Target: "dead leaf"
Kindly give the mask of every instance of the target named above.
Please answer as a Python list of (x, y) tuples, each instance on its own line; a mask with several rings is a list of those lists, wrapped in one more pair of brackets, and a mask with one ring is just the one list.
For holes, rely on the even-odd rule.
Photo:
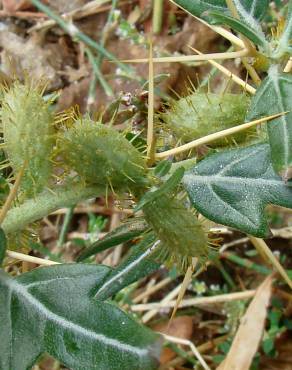
[(225, 360), (220, 365), (216, 370), (248, 370), (250, 367), (254, 356), (257, 351), (257, 349), (262, 338), (267, 312), (267, 310), (271, 295), (273, 277), (269, 275), (259, 287), (244, 316), (242, 317), (240, 326), (235, 336), (231, 347)]
[(7, 12), (12, 13), (16, 11), (27, 9), (31, 7), (31, 2), (28, 0), (2, 0), (3, 10)]
[[(192, 336), (193, 332), (193, 319), (189, 316), (181, 316), (173, 319), (170, 325), (168, 327), (168, 322), (158, 324), (153, 327), (154, 330), (168, 335), (177, 337), (190, 340)], [(161, 365), (166, 363), (173, 359), (177, 354), (169, 348), (164, 348), (161, 353), (160, 360)]]
[(1, 53), (2, 65), (2, 70), (10, 76), (17, 76), (22, 81), (27, 74), (33, 79), (37, 81), (41, 79), (48, 81), (48, 88), (52, 89), (56, 89), (60, 87), (62, 82), (60, 77), (57, 72), (58, 64), (60, 64), (57, 53), (53, 57), (52, 53), (48, 47), (44, 48), (40, 46), (35, 38), (24, 39), (11, 31), (7, 28), (0, 32), (0, 46), (4, 49)]

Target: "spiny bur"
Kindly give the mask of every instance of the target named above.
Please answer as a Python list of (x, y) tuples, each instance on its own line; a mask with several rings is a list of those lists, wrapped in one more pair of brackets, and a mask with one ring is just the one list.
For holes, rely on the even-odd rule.
[(36, 86), (32, 83), (28, 83), (22, 84), (17, 81), (9, 88), (3, 88), (3, 97), (1, 114), (2, 118), (2, 123), (4, 144), (4, 148), (14, 173), (17, 174), (25, 164), (24, 175), (21, 182), (21, 189), (26, 196), (30, 197), (41, 191), (48, 183), (51, 174), (52, 164), (50, 159), (54, 145), (54, 129), (53, 118), (49, 108), (50, 103), (43, 100), (41, 86)]
[(197, 257), (200, 264), (204, 264), (207, 258), (209, 249), (208, 244), (208, 238), (206, 232), (194, 213), (190, 210), (172, 194), (165, 193), (146, 204), (143, 208), (144, 215), (147, 222), (151, 226), (162, 245), (159, 258), (165, 261), (171, 267), (175, 262), (179, 270), (184, 271), (191, 263), (193, 257)]
[(82, 180), (89, 184), (109, 184), (113, 187), (117, 187), (125, 185), (129, 187), (142, 185), (147, 182), (146, 173), (146, 166), (144, 157), (123, 135), (113, 128), (85, 117), (86, 118), (80, 118), (70, 127), (64, 130), (59, 139), (60, 152), (66, 164), (78, 174)]
[[(243, 123), (250, 102), (250, 98), (244, 94), (235, 94), (225, 93), (221, 95), (212, 93), (203, 93), (195, 92), (178, 100), (174, 100), (169, 103), (169, 109), (159, 115), (160, 120), (165, 124), (164, 128), (168, 129), (174, 134), (177, 139), (181, 139), (185, 143), (205, 136)], [(213, 145), (218, 146), (230, 145), (232, 137), (238, 143), (244, 141), (250, 133), (255, 131), (255, 129), (251, 129), (228, 138), (221, 139), (214, 142)]]

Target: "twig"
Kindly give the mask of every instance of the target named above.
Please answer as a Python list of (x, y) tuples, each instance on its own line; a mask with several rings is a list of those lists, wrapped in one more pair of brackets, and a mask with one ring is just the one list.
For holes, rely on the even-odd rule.
[(9, 250), (8, 249), (6, 253), (8, 257), (22, 261), (24, 261), (34, 263), (39, 265), (48, 266), (60, 264), (61, 263), (49, 260), (36, 257), (13, 251)]
[(288, 285), (292, 290), (292, 282), (285, 270), (277, 259), (263, 239), (255, 238), (257, 237), (250, 236), (250, 239), (252, 243), (258, 251), (264, 253), (267, 257), (270, 262)]
[(171, 336), (161, 333), (160, 333), (167, 341), (175, 343), (189, 346), (195, 356), (201, 365), (205, 370), (211, 370), (210, 368), (205, 361), (198, 350), (194, 344), (194, 343), (189, 340)]
[(195, 140), (183, 145), (176, 148), (159, 153), (156, 154), (156, 159), (161, 159), (171, 156), (169, 155), (174, 155), (179, 154), (192, 149), (201, 145), (209, 143), (221, 138), (228, 136), (247, 129), (259, 124), (266, 122), (281, 116), (287, 114), (287, 112), (283, 112), (277, 114), (259, 119), (246, 123), (217, 132)]
[[(153, 58), (153, 62), (155, 63), (186, 62), (202, 61), (217, 60), (232, 59), (244, 57), (249, 55), (249, 52), (246, 48), (241, 50), (232, 52), (214, 53), (199, 55), (176, 56), (170, 57), (159, 57)], [(143, 58), (141, 59), (122, 60), (119, 62), (132, 63), (148, 63), (150, 58)], [(31, 1), (37, 1), (33, 0)]]
[[(208, 297), (202, 297), (186, 299), (181, 302), (180, 308), (191, 307), (191, 306), (212, 305), (218, 303), (223, 303), (238, 300), (249, 299), (253, 297), (256, 291), (257, 290), (248, 290), (241, 292), (231, 293), (214, 296)], [(145, 304), (132, 305), (130, 308), (133, 312), (141, 312), (151, 310), (157, 310), (167, 308), (171, 308), (175, 307), (176, 302), (175, 300), (171, 300), (167, 302), (160, 301), (162, 302), (157, 302)]]

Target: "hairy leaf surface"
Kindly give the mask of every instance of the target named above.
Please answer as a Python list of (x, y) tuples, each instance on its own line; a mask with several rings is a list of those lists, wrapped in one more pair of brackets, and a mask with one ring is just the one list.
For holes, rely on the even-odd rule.
[(93, 296), (96, 285), (102, 282), (110, 270), (105, 266), (74, 264), (40, 268), (24, 274), (16, 278), (12, 278), (0, 269), (0, 370), (25, 370), (31, 368), (41, 353), (47, 352), (73, 370), (136, 369), (144, 370), (156, 368), (159, 345), (157, 341), (158, 336), (149, 330), (138, 324), (118, 308), (109, 303), (95, 300)]
[(98, 300), (104, 300), (110, 297), (128, 285), (144, 277), (157, 270), (161, 266), (150, 256), (151, 252), (151, 248), (155, 241), (155, 236), (151, 233), (144, 238), (137, 246), (133, 247), (128, 257), (118, 266), (111, 271), (107, 277), (105, 282), (100, 286), (95, 296)]
[(289, 0), (287, 16), (286, 20), (285, 27), (282, 33), (277, 47), (273, 56), (276, 60), (280, 58), (286, 53), (292, 54), (291, 42), (292, 34), (292, 0)]
[(259, 144), (245, 148), (226, 151), (212, 155), (201, 162), (185, 173), (183, 181), (194, 207), (206, 217), (218, 223), (230, 226), (259, 237), (266, 237), (270, 234), (264, 209), (269, 204), (273, 204), (286, 207), (292, 207), (292, 184), (285, 184), (281, 179), (274, 171), (271, 162), (270, 149), (268, 144)]
[(140, 219), (136, 219), (138, 220), (133, 220), (125, 223), (118, 227), (112, 231), (106, 234), (106, 236), (100, 239), (95, 242), (90, 246), (84, 250), (82, 252), (77, 258), (77, 262), (83, 261), (85, 259), (93, 255), (125, 242), (132, 240), (146, 231), (148, 227), (145, 221)]
[(252, 100), (250, 108), (245, 121), (250, 121), (254, 119), (282, 112), (289, 112), (289, 113), (267, 123), (268, 133), (271, 150), (272, 162), (276, 172), (282, 175), (285, 180), (289, 179), (292, 175), (292, 104), (292, 76), (286, 73), (279, 72), (277, 66), (273, 66), (269, 71), (268, 75), (262, 83)]

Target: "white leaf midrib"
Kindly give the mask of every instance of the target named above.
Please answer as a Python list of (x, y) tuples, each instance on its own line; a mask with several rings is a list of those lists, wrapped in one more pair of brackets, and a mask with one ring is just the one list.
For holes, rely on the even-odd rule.
[[(281, 186), (283, 183), (281, 179), (277, 180), (266, 179), (260, 178), (253, 178), (234, 176), (221, 176), (217, 174), (213, 175), (186, 174), (184, 177), (184, 183), (187, 185), (194, 185), (199, 182), (207, 184), (215, 184), (222, 181), (226, 183), (232, 183), (236, 184), (238, 183), (242, 184), (244, 180), (244, 182), (248, 184), (249, 183), (254, 186), (255, 183), (260, 186), (268, 187), (268, 185), (273, 186)], [(285, 187), (290, 187), (290, 185), (285, 185)], [(292, 188), (292, 183), (291, 186)]]
[(106, 346), (113, 347), (120, 351), (131, 353), (137, 355), (135, 356), (143, 357), (148, 354), (148, 350), (146, 349), (135, 347), (128, 344), (122, 342), (116, 339), (107, 337), (103, 334), (99, 334), (89, 329), (83, 327), (78, 324), (71, 322), (67, 320), (63, 317), (53, 312), (49, 309), (32, 295), (25, 287), (14, 280), (9, 281), (9, 286), (11, 293), (21, 296), (31, 305), (37, 310), (46, 318), (50, 321), (52, 321), (64, 328), (74, 331), (99, 342)]

